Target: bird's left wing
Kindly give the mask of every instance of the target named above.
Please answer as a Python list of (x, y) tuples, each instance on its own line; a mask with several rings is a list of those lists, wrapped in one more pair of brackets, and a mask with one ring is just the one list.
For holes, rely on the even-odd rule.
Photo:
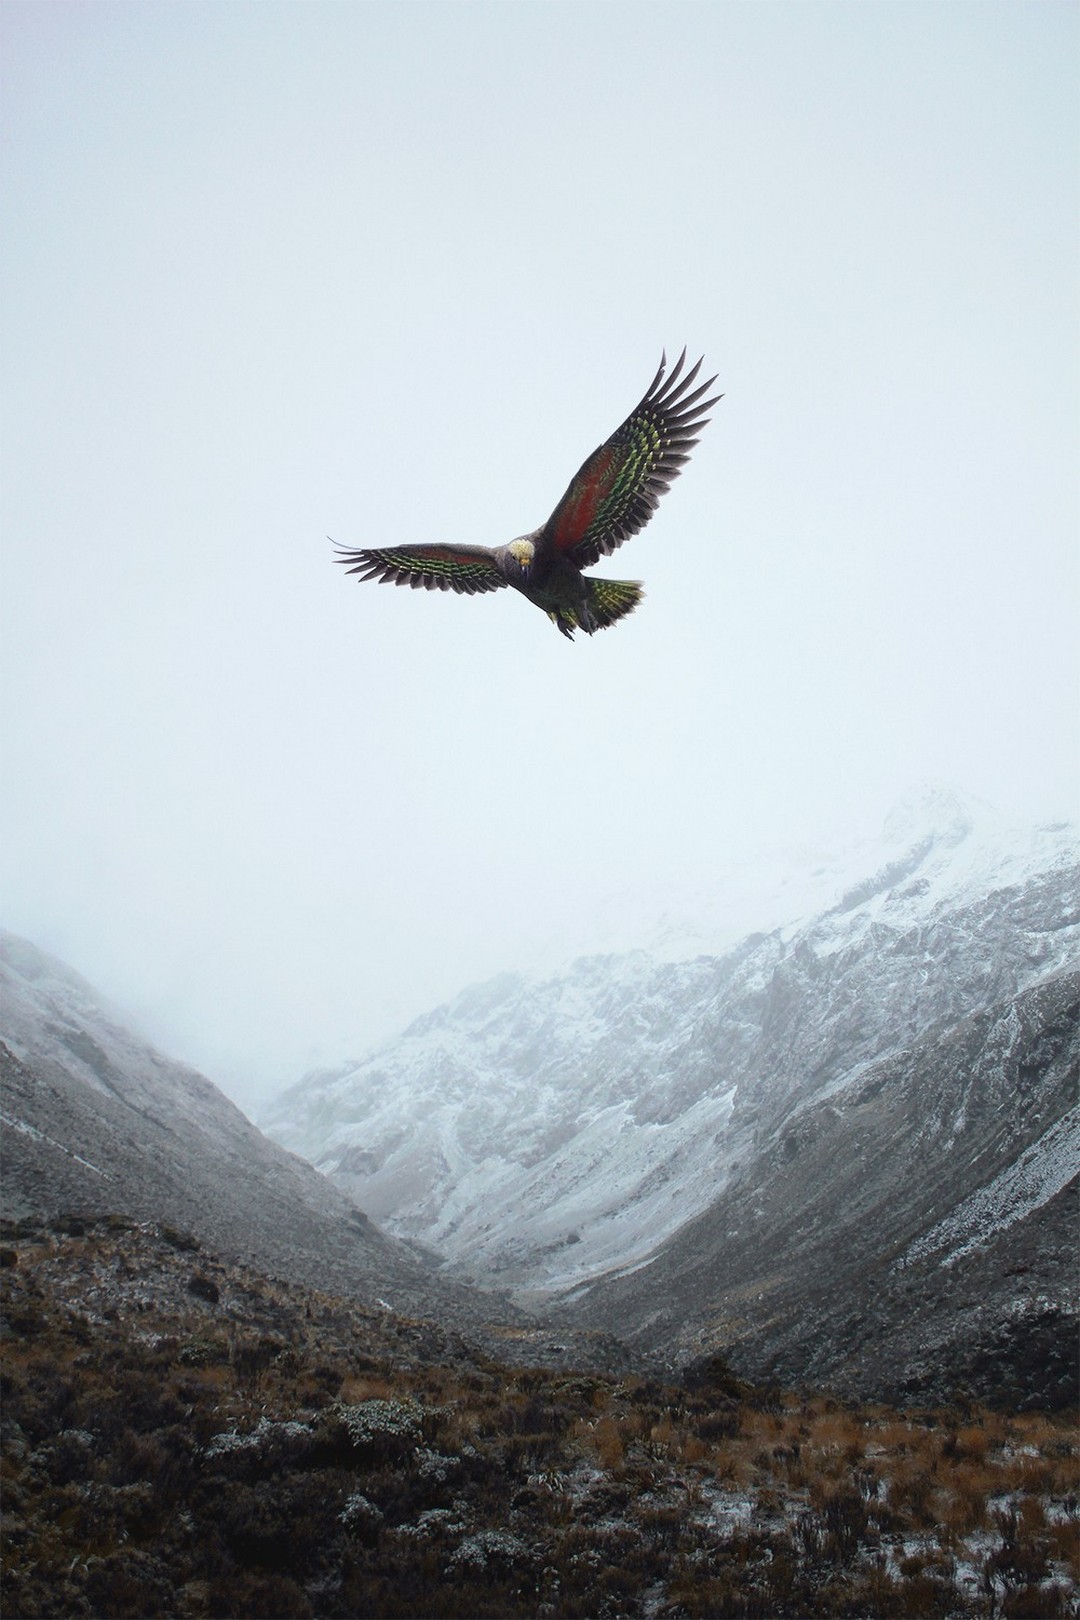
[(647, 523), (660, 498), (681, 469), (707, 420), (704, 414), (721, 396), (703, 399), (715, 377), (688, 392), (700, 369), (701, 359), (684, 375), (685, 348), (665, 381), (666, 356), (642, 401), (612, 436), (584, 462), (545, 527), (545, 540), (581, 568), (595, 564), (601, 555), (609, 554)]
[(482, 547), (420, 544), (395, 548), (359, 550), (353, 551), (339, 546), (337, 560), (360, 579), (371, 579), (419, 588), (447, 590), (468, 594), (483, 593), (503, 587), (507, 582), (499, 570), (490, 550)]

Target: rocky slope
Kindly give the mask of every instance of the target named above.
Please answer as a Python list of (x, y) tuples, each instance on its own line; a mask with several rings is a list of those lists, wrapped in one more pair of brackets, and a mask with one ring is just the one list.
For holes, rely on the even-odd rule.
[(1080, 1046), (1080, 973), (1062, 973), (1006, 1001), (919, 1039), (908, 1050), (864, 1068), (827, 1096), (792, 1111), (709, 1209), (678, 1232), (641, 1266), (579, 1287), (562, 1308), (577, 1325), (594, 1322), (680, 1361), (720, 1349), (736, 1368), (783, 1382), (823, 1383), (870, 1399), (946, 1401), (960, 1391), (977, 1399), (1014, 1406), (1060, 1406), (1076, 1400), (1076, 1252), (1080, 1119), (1075, 1103)]
[[(988, 809), (933, 792), (897, 808), (878, 846), (815, 873), (785, 921), (771, 898), (768, 928), (730, 943), (730, 918), (716, 922), (724, 949), (679, 961), (669, 933), (663, 958), (648, 952), (585, 959), (548, 978), (505, 977), (465, 993), (362, 1061), (310, 1076), (283, 1096), (265, 1121), (270, 1133), (317, 1164), (387, 1228), (435, 1247), (458, 1275), (512, 1285), (523, 1302), (562, 1300), (566, 1320), (611, 1324), (643, 1348), (677, 1358), (723, 1343), (748, 1372), (840, 1379), (867, 1392), (886, 1364), (866, 1349), (895, 1317), (882, 1343), (909, 1360), (928, 1391), (974, 1324), (987, 1368), (1020, 1319), (1006, 1319), (1019, 1285), (1000, 1283), (994, 1308), (973, 1319), (950, 1302), (989, 1286), (979, 1267), (1031, 1279), (1032, 1308), (1055, 1344), (1064, 1286), (1064, 1208), (1073, 1164), (1064, 1117), (1075, 1097), (1077, 1020), (1072, 973), (1080, 962), (1080, 850), (1074, 830), (1006, 828)], [(1053, 1349), (1034, 1378), (1046, 1391), (1060, 1378)], [(919, 1312), (919, 1334), (904, 1336), (904, 1323)]]
[(3, 1126), (0, 1213), (13, 1222), (109, 1214), (168, 1223), (276, 1275), (391, 1303), (400, 1310), (466, 1321), (507, 1314), (488, 1296), (479, 1307), (471, 1292), (433, 1274), (430, 1263), (376, 1228), (345, 1194), (304, 1162), (264, 1137), (203, 1075), (156, 1052), (72, 970), (15, 935), (0, 936), (0, 998), (5, 1042), (0, 1043), (0, 1122)]

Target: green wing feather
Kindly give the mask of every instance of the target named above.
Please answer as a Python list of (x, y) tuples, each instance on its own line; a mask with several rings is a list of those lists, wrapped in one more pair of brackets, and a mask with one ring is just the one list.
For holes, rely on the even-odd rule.
[(491, 551), (483, 547), (436, 545), (417, 545), (394, 548), (354, 550), (338, 547), (337, 561), (347, 566), (347, 571), (362, 580), (370, 579), (432, 590), (449, 590), (466, 594), (478, 594), (503, 587), (507, 582), (498, 568)]
[(704, 414), (721, 396), (704, 398), (715, 377), (688, 392), (702, 364), (701, 359), (683, 376), (685, 348), (665, 382), (666, 356), (642, 401), (624, 422), (582, 465), (545, 527), (545, 539), (580, 567), (590, 566), (646, 525), (664, 492), (679, 473), (708, 418)]

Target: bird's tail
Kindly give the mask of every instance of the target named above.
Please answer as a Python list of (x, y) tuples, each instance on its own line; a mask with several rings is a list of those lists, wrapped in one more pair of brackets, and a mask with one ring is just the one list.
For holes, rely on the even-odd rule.
[(589, 604), (595, 624), (593, 628), (606, 628), (634, 610), (643, 596), (643, 588), (640, 582), (613, 580), (588, 575), (586, 582), (589, 588)]
[(580, 629), (591, 636), (597, 629), (606, 628), (633, 610), (644, 594), (642, 585), (638, 582), (612, 580), (593, 576), (584, 576), (583, 582), (587, 589), (586, 601), (582, 604), (561, 603), (548, 611), (550, 619), (563, 634), (572, 640), (575, 631)]

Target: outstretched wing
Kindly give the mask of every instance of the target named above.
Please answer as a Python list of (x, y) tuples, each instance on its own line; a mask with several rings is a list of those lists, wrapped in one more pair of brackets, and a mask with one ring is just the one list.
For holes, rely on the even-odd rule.
[(681, 469), (708, 418), (704, 414), (722, 395), (703, 399), (715, 377), (687, 393), (702, 364), (701, 359), (683, 376), (685, 348), (665, 382), (666, 356), (643, 399), (617, 431), (584, 462), (546, 525), (544, 538), (580, 567), (592, 566), (602, 555), (609, 554), (647, 523), (660, 498)]
[(395, 548), (360, 550), (353, 551), (339, 546), (337, 561), (347, 566), (347, 571), (362, 580), (370, 579), (426, 589), (452, 590), (459, 593), (474, 594), (496, 590), (507, 583), (496, 564), (491, 551), (484, 547), (439, 545), (414, 545)]

